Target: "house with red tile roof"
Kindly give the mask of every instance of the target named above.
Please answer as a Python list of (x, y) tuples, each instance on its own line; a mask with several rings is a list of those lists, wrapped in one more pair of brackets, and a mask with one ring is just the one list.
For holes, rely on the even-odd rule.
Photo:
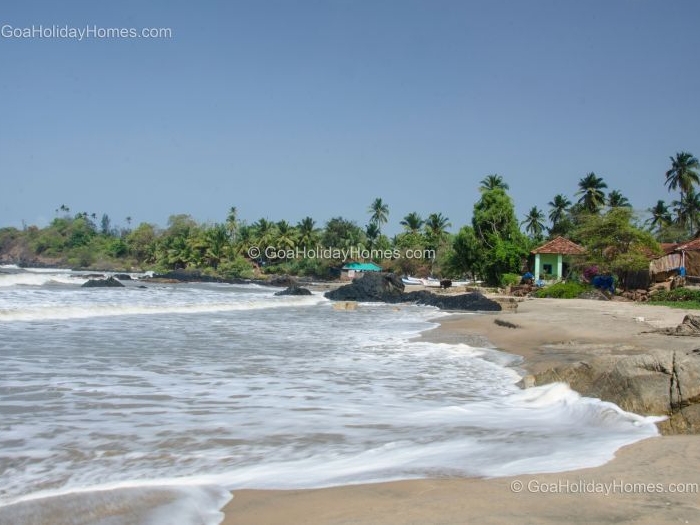
[(566, 276), (573, 258), (585, 254), (585, 248), (563, 237), (559, 236), (531, 251), (534, 256), (534, 272), (535, 278), (540, 278), (540, 276), (547, 280), (561, 280)]

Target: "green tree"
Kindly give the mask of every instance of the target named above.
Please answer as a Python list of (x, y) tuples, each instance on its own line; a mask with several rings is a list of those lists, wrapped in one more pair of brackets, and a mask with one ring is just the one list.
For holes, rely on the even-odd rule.
[(632, 207), (628, 199), (618, 190), (613, 190), (608, 193), (607, 199), (607, 203), (608, 207), (612, 208), (619, 207), (626, 207), (630, 208)]
[(298, 245), (302, 247), (309, 248), (315, 246), (320, 241), (319, 232), (315, 226), (315, 222), (313, 218), (307, 216), (298, 223), (296, 228), (298, 233)]
[(452, 250), (449, 254), (446, 267), (450, 276), (460, 278), (466, 276), (473, 278), (480, 277), (483, 273), (483, 265), (484, 259), (481, 255), (481, 246), (473, 229), (471, 226), (463, 226), (455, 236), (452, 245)]
[(562, 194), (558, 194), (547, 204), (550, 206), (549, 219), (553, 227), (556, 227), (557, 223), (559, 223), (565, 215), (572, 203), (567, 197)]
[(528, 253), (528, 241), (520, 231), (512, 200), (505, 190), (497, 188), (492, 190), (483, 191), (479, 200), (475, 203), (472, 218), (472, 226), (476, 237), (479, 243), (481, 259), (480, 264), (483, 269), (483, 275), (490, 284), (499, 284), (503, 273), (517, 273), (521, 271), (522, 262)]
[(584, 209), (591, 213), (597, 213), (603, 205), (605, 201), (605, 194), (602, 190), (608, 187), (602, 178), (596, 176), (592, 171), (578, 182), (579, 189), (576, 194), (581, 196), (578, 202), (583, 205)]
[(368, 211), (371, 215), (370, 220), (370, 224), (373, 224), (377, 226), (379, 230), (381, 230), (381, 226), (388, 221), (389, 210), (388, 205), (383, 202), (381, 198), (376, 198), (369, 207)]
[(365, 236), (363, 231), (354, 222), (338, 217), (330, 219), (326, 224), (322, 236), (322, 244), (327, 247), (340, 249), (354, 247), (363, 246), (365, 241)]
[(282, 220), (277, 222), (276, 226), (277, 232), (275, 243), (275, 247), (286, 249), (292, 249), (296, 247), (297, 243), (298, 234), (295, 228), (286, 221)]
[(655, 206), (647, 210), (651, 216), (646, 222), (646, 223), (650, 228), (659, 230), (664, 227), (669, 226), (672, 222), (671, 212), (666, 204), (663, 200), (658, 200)]
[(381, 234), (379, 226), (375, 222), (370, 222), (365, 228), (365, 235), (367, 242), (367, 248), (371, 250), (376, 247), (376, 243)]
[(404, 217), (400, 222), (406, 232), (410, 233), (415, 234), (419, 233), (425, 222), (417, 212), (411, 212)]
[(534, 239), (541, 240), (545, 227), (544, 220), (545, 222), (545, 214), (534, 205), (527, 214), (524, 221), (522, 221), (521, 225), (525, 224), (525, 231)]
[(590, 214), (583, 219), (576, 235), (586, 249), (586, 257), (589, 263), (594, 263), (604, 270), (616, 273), (623, 283), (627, 273), (648, 269), (649, 261), (648, 256), (650, 252), (660, 254), (662, 253), (658, 244), (651, 234), (634, 226), (632, 209), (624, 207), (612, 208), (606, 213), (598, 215)]
[(669, 186), (669, 191), (678, 188), (682, 194), (688, 193), (693, 189), (695, 185), (700, 184), (700, 176), (697, 171), (700, 167), (700, 161), (690, 153), (684, 151), (675, 154), (677, 156), (670, 158), (672, 164), (670, 169), (665, 173), (666, 179), (665, 184)]
[(126, 242), (129, 254), (137, 260), (141, 264), (155, 262), (156, 244), (156, 229), (154, 225), (147, 223), (142, 223), (127, 235)]
[(439, 213), (432, 213), (427, 218), (424, 225), (426, 239), (428, 247), (437, 251), (439, 250), (442, 245), (446, 240), (448, 236), (447, 230), (451, 225), (448, 218)]
[(490, 191), (496, 189), (500, 189), (506, 191), (509, 189), (509, 185), (505, 183), (503, 177), (497, 174), (491, 174), (482, 179), (480, 182), (479, 192), (483, 192)]
[(688, 235), (695, 237), (698, 231), (698, 227), (700, 224), (700, 195), (691, 188), (690, 190), (681, 194), (680, 200), (674, 200), (672, 204), (676, 213), (676, 224), (686, 231)]
[(229, 210), (226, 220), (226, 228), (230, 239), (232, 243), (236, 243), (236, 236), (239, 224), (238, 223), (238, 214), (236, 206), (232, 206)]

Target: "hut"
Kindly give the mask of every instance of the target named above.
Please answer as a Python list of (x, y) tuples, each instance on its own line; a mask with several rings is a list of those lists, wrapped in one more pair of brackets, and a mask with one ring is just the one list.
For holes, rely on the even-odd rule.
[(531, 251), (531, 253), (534, 257), (534, 262), (533, 266), (535, 278), (540, 278), (540, 276), (547, 280), (561, 280), (567, 275), (573, 258), (585, 253), (585, 248), (563, 237), (559, 236)]
[(369, 272), (378, 272), (383, 271), (381, 267), (371, 262), (351, 262), (344, 265), (341, 269), (341, 279), (351, 280), (356, 277), (358, 273)]

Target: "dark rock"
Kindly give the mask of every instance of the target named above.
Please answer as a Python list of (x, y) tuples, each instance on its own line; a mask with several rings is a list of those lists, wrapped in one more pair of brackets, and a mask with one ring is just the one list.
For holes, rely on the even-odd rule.
[(440, 281), (440, 287), (443, 289), (447, 289), (451, 287), (452, 285), (452, 281), (449, 279), (443, 279), (441, 280)]
[(494, 323), (499, 326), (516, 329), (514, 328), (519, 328), (520, 326), (514, 323), (510, 322), (506, 320), (498, 319), (498, 318), (494, 320)]
[(403, 295), (404, 285), (400, 278), (392, 273), (366, 272), (361, 276), (354, 279), (351, 284), (346, 285), (326, 293), (324, 296), (332, 300), (368, 302), (401, 302)]
[(280, 287), (285, 287), (289, 288), (298, 286), (298, 282), (296, 278), (288, 275), (277, 275), (270, 278), (266, 283), (271, 286)]
[(129, 274), (125, 274), (119, 273), (113, 275), (114, 278), (120, 280), (120, 281), (125, 280), (132, 280), (131, 276)]
[(224, 282), (222, 279), (203, 274), (200, 270), (182, 270), (175, 270), (167, 272), (163, 274), (154, 274), (152, 278), (155, 279), (166, 279), (178, 282)]
[(392, 273), (367, 272), (349, 284), (323, 294), (329, 299), (338, 301), (383, 302), (394, 304), (399, 303), (411, 303), (429, 306), (434, 306), (446, 310), (485, 311), (501, 311), (501, 305), (487, 298), (478, 292), (469, 293), (458, 295), (437, 295), (425, 290), (404, 293), (404, 285), (400, 278)]
[(276, 292), (274, 295), (277, 296), (283, 296), (287, 295), (296, 296), (307, 296), (313, 294), (307, 289), (302, 287), (294, 286), (290, 286), (284, 290)]
[(90, 288), (95, 287), (125, 287), (122, 283), (112, 277), (105, 279), (91, 279), (84, 283), (82, 287)]
[(474, 292), (457, 295), (437, 295), (428, 291), (422, 290), (403, 294), (401, 300), (386, 302), (408, 302), (421, 305), (432, 306), (445, 310), (476, 311), (501, 311), (501, 305), (497, 302), (487, 298), (479, 292)]

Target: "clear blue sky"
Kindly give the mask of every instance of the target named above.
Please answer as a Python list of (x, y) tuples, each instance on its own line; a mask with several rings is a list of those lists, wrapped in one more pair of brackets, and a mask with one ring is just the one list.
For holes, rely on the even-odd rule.
[(559, 1), (431, 1), (427, 0), (279, 1), (47, 2), (4, 0), (0, 8), (0, 26), (15, 28), (33, 26), (171, 27), (171, 39), (100, 39), (0, 38), (0, 226), (48, 223), (61, 203), (76, 211), (107, 213), (121, 226), (126, 216), (164, 226), (170, 213), (188, 213), (200, 221), (223, 221), (230, 206), (236, 206), (242, 219), (252, 222), (261, 217), (295, 222), (309, 214), (321, 224), (339, 214), (363, 225), (368, 221), (367, 207), (376, 196), (390, 205), (388, 233), (398, 232), (400, 219), (409, 212), (443, 212), (456, 228), (469, 222), (480, 179), (497, 172), (509, 183), (520, 221), (534, 204), (547, 211), (547, 202), (560, 191), (573, 199), (578, 180), (591, 170), (628, 197), (637, 210), (677, 198), (663, 187), (670, 156), (683, 149), (700, 156), (700, 1)]

